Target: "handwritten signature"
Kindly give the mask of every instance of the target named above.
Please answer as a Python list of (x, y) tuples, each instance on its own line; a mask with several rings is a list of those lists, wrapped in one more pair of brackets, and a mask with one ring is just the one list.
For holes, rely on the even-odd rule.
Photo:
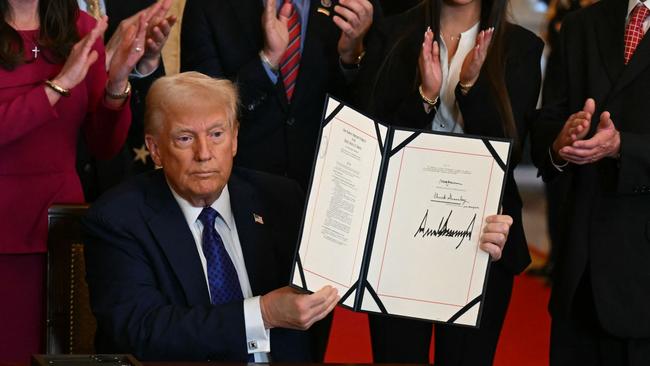
[(428, 214), (429, 210), (427, 209), (421, 222), (419, 227), (413, 236), (417, 238), (419, 234), (423, 239), (430, 236), (437, 237), (452, 237), (456, 238), (460, 236), (460, 240), (455, 249), (458, 249), (465, 239), (471, 240), (472, 233), (476, 219), (476, 214), (474, 214), (465, 230), (450, 228), (449, 225), (449, 221), (453, 213), (452, 209), (445, 219), (444, 215), (441, 219), (437, 229), (428, 228), (427, 225)]
[(463, 184), (459, 182), (452, 181), (452, 180), (445, 179), (441, 179), (440, 178), (439, 183), (447, 186), (454, 185), (462, 186)]
[(441, 194), (435, 191), (433, 199), (430, 201), (434, 202), (445, 203), (459, 205), (463, 206), (470, 202), (461, 195), (459, 196), (455, 196), (451, 193), (445, 194)]

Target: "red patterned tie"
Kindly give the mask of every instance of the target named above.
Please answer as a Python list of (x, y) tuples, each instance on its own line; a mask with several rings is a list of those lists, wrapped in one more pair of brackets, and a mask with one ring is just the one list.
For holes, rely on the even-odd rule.
[(624, 40), (625, 44), (624, 55), (625, 64), (627, 65), (644, 35), (643, 28), (643, 23), (650, 13), (650, 10), (643, 4), (639, 3), (631, 12), (629, 21), (625, 33)]
[(288, 23), (289, 37), (289, 43), (286, 51), (281, 60), (281, 68), (280, 70), (286, 93), (288, 101), (291, 102), (295, 88), (298, 73), (300, 64), (301, 52), (300, 54), (301, 38), (301, 26), (298, 12), (291, 2), (291, 0), (285, 0), (285, 4), (290, 4), (292, 8)]

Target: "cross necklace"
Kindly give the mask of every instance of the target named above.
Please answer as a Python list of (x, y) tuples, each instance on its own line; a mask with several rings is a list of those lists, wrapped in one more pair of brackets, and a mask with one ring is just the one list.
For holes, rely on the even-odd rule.
[(34, 59), (36, 59), (38, 57), (38, 53), (41, 52), (40, 49), (39, 49), (37, 44), (34, 44), (34, 48), (30, 51), (34, 53)]

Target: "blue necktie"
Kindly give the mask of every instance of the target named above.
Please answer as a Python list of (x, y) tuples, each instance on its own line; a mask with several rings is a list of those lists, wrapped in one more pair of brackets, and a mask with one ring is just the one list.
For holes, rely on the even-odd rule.
[(217, 211), (210, 207), (205, 207), (198, 218), (203, 223), (202, 244), (202, 249), (206, 259), (208, 279), (211, 298), (211, 303), (216, 305), (243, 300), (243, 295), (236, 271), (232, 261), (227, 252), (224, 246), (223, 240), (215, 228), (215, 219), (219, 215)]

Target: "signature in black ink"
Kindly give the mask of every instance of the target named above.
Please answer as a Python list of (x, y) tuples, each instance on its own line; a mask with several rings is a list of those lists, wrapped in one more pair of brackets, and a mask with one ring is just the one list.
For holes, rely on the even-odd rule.
[(430, 236), (439, 237), (460, 237), (460, 241), (454, 249), (458, 249), (465, 239), (471, 240), (471, 237), (477, 215), (475, 213), (468, 225), (466, 230), (461, 230), (449, 228), (448, 224), (454, 210), (451, 210), (445, 219), (444, 215), (441, 219), (437, 229), (427, 228), (428, 209), (427, 209), (421, 222), (419, 227), (414, 235), (416, 237), (421, 234), (423, 239)]
[(462, 183), (449, 180), (444, 179), (440, 179), (439, 182), (441, 184), (443, 184), (447, 186), (454, 185), (462, 186), (463, 185)]
[(433, 202), (451, 204), (462, 206), (464, 206), (470, 202), (465, 199), (461, 194), (458, 198), (451, 193), (446, 194), (442, 194), (437, 192), (435, 192), (432, 201)]

